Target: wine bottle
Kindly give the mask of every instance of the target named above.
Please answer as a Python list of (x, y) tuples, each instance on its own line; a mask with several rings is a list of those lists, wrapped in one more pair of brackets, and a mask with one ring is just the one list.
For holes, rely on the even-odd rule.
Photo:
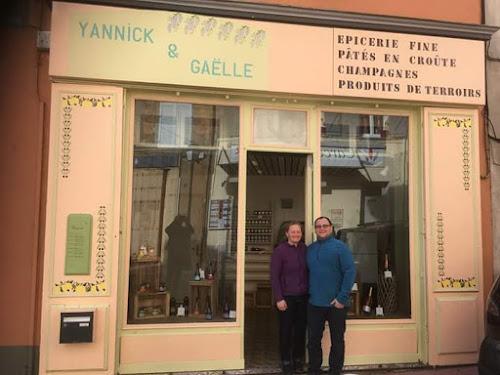
[(389, 258), (388, 253), (385, 254), (384, 267), (384, 277), (387, 278), (392, 278), (392, 272), (389, 268)]
[(170, 314), (171, 316), (175, 316), (177, 312), (177, 306), (175, 297), (172, 297), (170, 301)]
[(187, 296), (185, 296), (183, 300), (183, 304), (185, 308), (185, 315), (188, 316), (189, 314), (189, 297)]
[(212, 312), (211, 307), (210, 298), (208, 295), (206, 299), (205, 310), (205, 317), (207, 320), (211, 320), (212, 318)]
[(177, 309), (177, 315), (178, 317), (182, 317), (186, 316), (186, 309), (183, 304), (182, 302), (179, 307)]
[(198, 315), (200, 314), (199, 303), (199, 297), (196, 297), (195, 299), (193, 311), (193, 315)]
[(230, 310), (229, 307), (229, 302), (226, 300), (224, 304), (223, 315), (223, 319), (228, 319), (229, 317)]
[(212, 280), (214, 276), (214, 272), (212, 262), (210, 261), (208, 266), (207, 273), (207, 278), (208, 280)]
[(375, 133), (376, 134), (381, 135), (382, 133), (382, 116), (376, 116)]
[(362, 309), (364, 313), (368, 315), (369, 313), (370, 315), (372, 307), (373, 303), (372, 296), (373, 287), (370, 287), (368, 296), (364, 305)]
[(199, 265), (197, 262), (194, 275), (194, 280), (196, 281), (200, 281), (201, 277), (200, 278)]

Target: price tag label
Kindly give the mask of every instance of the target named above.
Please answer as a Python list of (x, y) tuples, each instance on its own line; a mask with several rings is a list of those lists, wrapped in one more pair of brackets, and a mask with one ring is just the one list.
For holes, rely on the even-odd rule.
[(385, 278), (392, 278), (392, 271), (386, 270), (388, 271), (384, 271), (384, 274)]

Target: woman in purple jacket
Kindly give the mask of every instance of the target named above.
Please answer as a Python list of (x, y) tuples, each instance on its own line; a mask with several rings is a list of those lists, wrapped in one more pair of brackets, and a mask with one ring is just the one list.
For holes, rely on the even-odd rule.
[(287, 239), (274, 249), (271, 260), (270, 274), (272, 289), (279, 315), (279, 341), (282, 364), (283, 374), (288, 375), (294, 373), (304, 372), (303, 363), (305, 348), (306, 317), (308, 293), (308, 277), (305, 244), (301, 241), (303, 233), (301, 223), (293, 221), (289, 223), (285, 233)]

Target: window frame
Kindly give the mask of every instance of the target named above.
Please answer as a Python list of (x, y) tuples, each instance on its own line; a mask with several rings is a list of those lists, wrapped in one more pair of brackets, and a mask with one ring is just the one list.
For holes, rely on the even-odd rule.
[[(122, 300), (121, 313), (121, 328), (124, 332), (138, 330), (162, 330), (219, 327), (241, 327), (243, 319), (242, 302), (243, 297), (238, 291), (243, 263), (242, 254), (244, 235), (237, 231), (236, 273), (235, 288), (235, 299), (236, 319), (229, 321), (207, 321), (178, 323), (174, 322), (156, 323), (128, 323), (128, 316), (129, 312), (128, 303), (130, 296), (129, 286), (130, 280), (131, 239), (133, 171), (135, 123), (135, 104), (136, 100), (168, 102), (174, 103), (237, 107), (239, 112), (238, 146), (239, 150), (238, 169), (238, 204), (241, 204), (243, 190), (241, 177), (246, 171), (241, 153), (244, 143), (244, 103), (240, 101), (228, 101), (208, 95), (198, 95), (180, 96), (178, 92), (169, 92), (155, 93), (138, 91), (126, 93), (126, 103), (124, 121), (123, 143), (122, 198), (122, 215), (123, 219), (121, 225), (122, 240), (120, 246), (120, 259), (122, 276), (118, 278), (120, 294)], [(191, 146), (185, 147), (169, 146), (160, 149), (192, 149), (219, 150), (217, 146)], [(238, 212), (237, 222), (239, 227), (243, 217)]]
[(423, 162), (417, 157), (424, 154), (422, 138), (422, 124), (418, 122), (419, 114), (417, 109), (402, 109), (387, 105), (382, 108), (376, 103), (375, 109), (371, 108), (365, 103), (360, 102), (360, 104), (351, 106), (345, 105), (320, 106), (316, 107), (317, 127), (314, 151), (313, 173), (314, 177), (314, 187), (313, 200), (315, 217), (321, 216), (321, 140), (322, 112), (329, 112), (364, 115), (374, 115), (403, 116), (408, 117), (408, 216), (409, 260), (410, 318), (387, 318), (383, 317), (358, 319), (347, 319), (347, 325), (353, 327), (360, 327), (366, 325), (415, 325), (424, 324), (421, 320), (425, 310), (425, 302), (423, 296), (426, 284), (423, 277), (417, 276), (425, 270), (425, 252), (418, 252), (417, 249), (424, 249), (425, 244), (422, 237), (423, 229), (423, 214), (423, 195), (422, 186), (418, 186), (419, 176), (423, 176)]

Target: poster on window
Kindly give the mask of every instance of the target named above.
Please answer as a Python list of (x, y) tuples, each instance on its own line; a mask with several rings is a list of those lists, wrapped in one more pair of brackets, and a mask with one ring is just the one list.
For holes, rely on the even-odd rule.
[(231, 199), (223, 199), (219, 200), (210, 200), (209, 223), (209, 230), (223, 230), (231, 228)]
[(331, 221), (336, 231), (343, 228), (344, 220), (344, 209), (338, 208), (331, 210)]

